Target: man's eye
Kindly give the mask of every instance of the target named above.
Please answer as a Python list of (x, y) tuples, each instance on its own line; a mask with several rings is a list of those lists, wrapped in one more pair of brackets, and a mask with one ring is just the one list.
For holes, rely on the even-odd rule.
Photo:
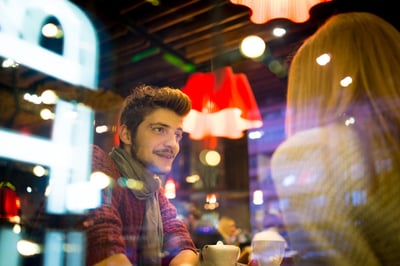
[(158, 133), (162, 133), (166, 132), (166, 129), (162, 127), (155, 127), (151, 128), (154, 129), (152, 130)]

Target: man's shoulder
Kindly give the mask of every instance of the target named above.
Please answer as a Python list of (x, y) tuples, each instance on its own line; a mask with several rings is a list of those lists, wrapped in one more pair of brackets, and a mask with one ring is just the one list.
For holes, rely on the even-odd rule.
[(92, 145), (92, 172), (100, 171), (112, 177), (115, 177), (119, 175), (119, 173), (115, 164), (108, 154), (102, 148), (97, 145)]

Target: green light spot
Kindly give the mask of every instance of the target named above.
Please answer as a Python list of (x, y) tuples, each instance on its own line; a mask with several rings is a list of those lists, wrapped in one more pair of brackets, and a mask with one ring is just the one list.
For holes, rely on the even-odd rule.
[(141, 61), (143, 59), (159, 52), (161, 50), (158, 48), (150, 48), (142, 52), (138, 53), (133, 56), (132, 55), (131, 61), (136, 63), (137, 62)]

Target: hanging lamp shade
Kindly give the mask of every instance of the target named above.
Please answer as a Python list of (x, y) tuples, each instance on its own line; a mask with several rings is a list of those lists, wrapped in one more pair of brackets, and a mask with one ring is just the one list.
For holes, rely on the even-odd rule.
[(182, 91), (186, 93), (192, 100), (192, 109), (187, 117), (185, 117), (183, 124), (183, 130), (189, 134), (191, 139), (199, 140), (208, 137), (223, 137), (233, 139), (237, 139), (243, 137), (243, 131), (253, 128), (257, 128), (261, 127), (263, 123), (258, 107), (247, 78), (245, 74), (234, 74), (231, 67), (225, 67), (210, 73), (196, 73), (191, 75)]
[(282, 18), (286, 18), (294, 22), (298, 23), (306, 21), (309, 17), (309, 10), (315, 5), (319, 3), (325, 2), (329, 2), (332, 0), (260, 0), (230, 0), (230, 2), (234, 4), (247, 6), (252, 10), (250, 19), (253, 23), (258, 24), (268, 23), (267, 22), (273, 19)]
[(0, 220), (3, 219), (7, 219), (11, 222), (16, 220), (20, 215), (20, 200), (14, 188), (10, 186), (6, 185), (0, 184)]

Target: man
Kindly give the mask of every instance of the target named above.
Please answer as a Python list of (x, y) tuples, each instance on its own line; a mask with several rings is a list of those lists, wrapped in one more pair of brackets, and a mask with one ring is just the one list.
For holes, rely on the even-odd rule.
[(125, 99), (120, 117), (119, 137), (120, 147), (114, 147), (108, 156), (99, 148), (95, 146), (93, 152), (93, 171), (101, 171), (113, 178), (113, 185), (104, 190), (102, 206), (90, 212), (84, 223), (87, 234), (87, 264), (99, 266), (108, 265), (143, 265), (147, 266), (160, 265), (199, 265), (198, 254), (184, 223), (176, 218), (176, 209), (166, 198), (161, 187), (161, 177), (171, 171), (173, 161), (180, 149), (179, 143), (183, 133), (182, 128), (183, 118), (191, 110), (191, 102), (187, 95), (176, 89), (165, 87), (159, 88), (143, 85), (133, 90), (132, 94)]

